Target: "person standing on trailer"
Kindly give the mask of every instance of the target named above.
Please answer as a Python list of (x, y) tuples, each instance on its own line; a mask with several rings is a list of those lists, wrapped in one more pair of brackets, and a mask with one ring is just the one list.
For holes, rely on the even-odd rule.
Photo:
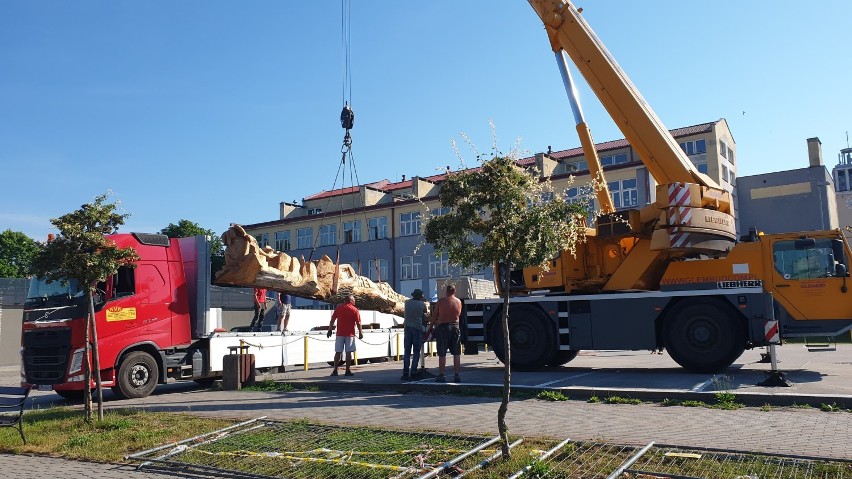
[(267, 288), (254, 288), (254, 315), (249, 328), (250, 331), (260, 331), (266, 314), (266, 302)]
[(353, 376), (354, 374), (351, 370), (351, 365), (352, 353), (356, 350), (355, 337), (355, 331), (356, 325), (358, 330), (358, 338), (363, 340), (363, 332), (361, 322), (360, 313), (355, 304), (355, 297), (351, 294), (347, 296), (347, 301), (337, 307), (332, 315), (327, 333), (327, 337), (331, 338), (335, 321), (337, 321), (338, 325), (335, 345), (334, 368), (330, 376), (338, 376), (338, 368), (344, 351), (346, 355), (345, 376)]
[(419, 289), (415, 289), (412, 293), (412, 297), (405, 301), (404, 312), (404, 349), (402, 381), (409, 381), (416, 375), (423, 342), (424, 327), (429, 321), (426, 304), (423, 299), (423, 292)]
[(291, 306), (292, 300), (290, 294), (278, 293), (277, 298), (277, 310), (278, 314), (277, 323), (277, 331), (287, 331), (291, 312)]
[(459, 320), (462, 308), (461, 301), (455, 296), (456, 290), (455, 285), (447, 285), (445, 298), (439, 299), (433, 311), (431, 324), (434, 328), (439, 362), (439, 374), (435, 382), (446, 382), (445, 374), (446, 356), (448, 350), (453, 355), (454, 375), (454, 382), (461, 382), (460, 375), (460, 337)]

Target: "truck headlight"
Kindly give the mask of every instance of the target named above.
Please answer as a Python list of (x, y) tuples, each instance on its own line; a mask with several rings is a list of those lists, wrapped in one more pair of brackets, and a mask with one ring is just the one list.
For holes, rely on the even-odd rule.
[(83, 347), (76, 350), (73, 354), (69, 370), (69, 375), (78, 372), (82, 369), (82, 362), (84, 351)]

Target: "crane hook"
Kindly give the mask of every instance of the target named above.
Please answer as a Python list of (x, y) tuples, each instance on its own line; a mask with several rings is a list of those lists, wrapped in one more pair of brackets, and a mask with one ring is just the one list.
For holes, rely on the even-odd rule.
[(348, 131), (353, 128), (354, 124), (354, 112), (346, 101), (340, 116), (341, 124), (344, 129)]

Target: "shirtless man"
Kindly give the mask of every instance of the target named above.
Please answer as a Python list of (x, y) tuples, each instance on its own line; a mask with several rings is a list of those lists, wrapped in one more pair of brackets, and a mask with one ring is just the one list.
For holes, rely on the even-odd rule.
[(460, 340), (459, 319), (462, 307), (461, 301), (455, 296), (456, 290), (455, 286), (449, 284), (446, 288), (446, 296), (438, 301), (433, 311), (431, 321), (431, 327), (435, 328), (435, 334), (439, 364), (439, 374), (435, 382), (446, 382), (445, 374), (446, 360), (446, 354), (448, 350), (453, 355), (454, 371), (454, 382), (460, 383)]

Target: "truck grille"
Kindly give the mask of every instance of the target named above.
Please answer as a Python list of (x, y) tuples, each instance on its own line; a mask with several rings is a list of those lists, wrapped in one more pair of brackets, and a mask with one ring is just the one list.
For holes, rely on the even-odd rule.
[(71, 348), (71, 328), (56, 328), (25, 331), (23, 337), (23, 358), (26, 375), (26, 381), (31, 384), (56, 384), (64, 382)]

